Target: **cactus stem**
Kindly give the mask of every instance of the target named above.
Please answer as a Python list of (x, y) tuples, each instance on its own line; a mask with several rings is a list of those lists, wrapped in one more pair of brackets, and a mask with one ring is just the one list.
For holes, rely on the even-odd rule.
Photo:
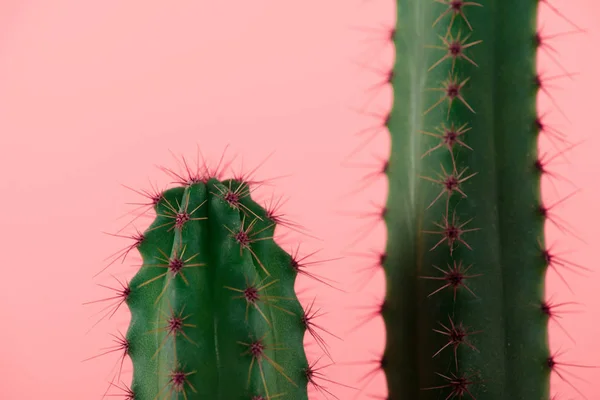
[[(379, 311), (386, 324), (386, 342), (388, 398), (410, 397), (427, 399), (528, 398), (549, 399), (551, 369), (543, 365), (549, 354), (548, 321), (563, 309), (544, 299), (544, 277), (551, 267), (562, 278), (563, 268), (581, 273), (589, 270), (564, 258), (543, 240), (544, 228), (551, 222), (563, 233), (573, 233), (567, 223), (553, 214), (555, 209), (574, 194), (549, 202), (540, 200), (540, 186), (560, 177), (550, 163), (565, 153), (569, 144), (562, 133), (548, 125), (536, 111), (536, 99), (545, 95), (559, 109), (551, 93), (555, 80), (575, 76), (561, 66), (551, 40), (562, 34), (547, 35), (538, 22), (540, 3), (550, 4), (552, 0), (517, 1), (502, 10), (487, 6), (482, 0), (396, 1), (396, 25), (393, 91), (394, 103), (390, 116), (379, 129), (388, 128), (392, 141), (391, 166), (386, 173), (390, 187), (388, 199), (389, 215), (384, 217), (388, 236), (387, 251), (389, 256), (385, 263), (387, 310), (384, 302)], [(536, 72), (538, 58), (547, 54), (565, 73), (551, 76)], [(543, 132), (556, 147), (557, 153), (540, 154), (539, 141)], [(530, 357), (524, 357), (518, 349), (531, 349)], [(539, 258), (535, 244), (536, 236), (541, 238)], [(432, 130), (443, 121), (449, 128)], [(474, 134), (460, 136), (472, 128)], [(449, 302), (452, 288), (454, 302)]]
[[(299, 399), (306, 398), (307, 381), (301, 387), (295, 381), (303, 381), (301, 374), (307, 363), (303, 342), (306, 329), (323, 340), (316, 331), (321, 328), (310, 321), (321, 314), (312, 310), (306, 313), (299, 302), (293, 287), (297, 272), (288, 266), (291, 261), (290, 255), (272, 240), (277, 223), (284, 220), (278, 211), (279, 201), (269, 212), (250, 197), (251, 183), (263, 183), (250, 178), (252, 173), (238, 176), (245, 181), (208, 179), (211, 173), (219, 175), (223, 157), (214, 171), (204, 162), (202, 167), (198, 155), (197, 169), (183, 157), (184, 173), (162, 169), (179, 181), (180, 186), (163, 191), (154, 206), (155, 222), (142, 234), (128, 237), (134, 242), (112, 256), (115, 260), (126, 259), (134, 248), (139, 249), (143, 262), (131, 284), (121, 284), (123, 290), (111, 288), (116, 294), (108, 298), (113, 314), (125, 300), (133, 316), (125, 341), (117, 349), (127, 350), (134, 365), (132, 390), (119, 388), (129, 398), (161, 399), (167, 397), (186, 399), (210, 396), (214, 392), (225, 398), (261, 398), (269, 400), (285, 394)], [(279, 344), (268, 346), (262, 340), (245, 343), (250, 356), (240, 358), (237, 345), (247, 337), (254, 338), (263, 325)], [(218, 376), (231, 373), (231, 368), (241, 370), (221, 380)], [(118, 380), (111, 377), (107, 395)], [(265, 266), (272, 270), (273, 280), (264, 277), (271, 275)], [(271, 396), (266, 389), (281, 394)], [(284, 312), (270, 311), (271, 306)], [(209, 286), (201, 287), (201, 282), (207, 282)], [(235, 301), (236, 296), (246, 303)], [(250, 379), (246, 385), (246, 371)], [(254, 363), (259, 365), (252, 371)]]

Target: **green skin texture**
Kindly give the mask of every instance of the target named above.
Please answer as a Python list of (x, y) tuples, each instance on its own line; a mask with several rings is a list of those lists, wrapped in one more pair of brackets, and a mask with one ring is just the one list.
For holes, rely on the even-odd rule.
[[(130, 293), (126, 300), (132, 316), (127, 334), (128, 352), (134, 367), (132, 390), (136, 400), (181, 399), (191, 400), (202, 399), (247, 400), (285, 394), (286, 399), (306, 400), (308, 380), (305, 371), (308, 365), (303, 346), (305, 327), (302, 320), (303, 310), (293, 289), (297, 272), (291, 266), (292, 257), (272, 240), (275, 226), (261, 207), (251, 199), (247, 190), (237, 191), (240, 181), (225, 181), (211, 180), (166, 190), (155, 208), (157, 216), (138, 247), (143, 259), (143, 265), (130, 283)], [(258, 305), (264, 316), (252, 305), (247, 308), (247, 302), (242, 293), (226, 288), (245, 289), (254, 284), (259, 288), (273, 281), (271, 285), (259, 291)], [(264, 355), (281, 367), (281, 374), (264, 358), (253, 360), (248, 347), (239, 342), (250, 344), (261, 339), (266, 346)], [(233, 207), (223, 198), (228, 189), (246, 194), (240, 199), (241, 207)], [(247, 230), (250, 225), (250, 249), (243, 248), (233, 235), (242, 229)], [(178, 274), (165, 267), (167, 258), (177, 256), (186, 261)], [(183, 318), (183, 330), (167, 331), (168, 321), (171, 316)], [(175, 226), (175, 211), (187, 212), (192, 218), (179, 227)], [(173, 385), (171, 374), (177, 369), (187, 374), (182, 386)], [(270, 276), (261, 268), (263, 264)]]
[[(448, 116), (448, 100), (426, 113), (445, 93), (428, 89), (439, 88), (452, 70), (452, 58), (446, 59), (428, 73), (428, 69), (448, 52), (431, 46), (445, 46), (439, 36), (445, 36), (453, 16), (450, 11), (434, 25), (435, 20), (450, 7), (433, 0), (397, 0), (397, 27), (394, 38), (396, 54), (392, 83), (394, 100), (388, 125), (392, 149), (387, 172), (389, 191), (385, 217), (388, 236), (384, 268), (388, 283), (382, 314), (386, 325), (386, 346), (382, 363), (386, 376), (390, 400), (410, 399), (429, 400), (468, 398), (480, 400), (548, 400), (550, 378), (547, 317), (540, 308), (544, 298), (544, 279), (548, 266), (543, 256), (544, 240), (544, 218), (538, 211), (541, 201), (540, 187), (541, 171), (535, 168), (539, 130), (536, 126), (536, 45), (535, 40), (538, 2), (533, 0), (477, 0), (481, 6), (465, 5), (463, 9), (472, 31), (461, 16), (455, 16), (451, 29), (452, 37), (471, 35), (466, 43), (482, 40), (464, 51), (478, 66), (458, 57), (453, 70), (459, 81), (470, 78), (460, 92), (474, 113), (457, 98), (453, 102)], [(455, 211), (459, 225), (472, 219), (463, 229), (478, 229), (460, 235), (472, 249), (457, 241), (451, 255), (447, 241), (430, 250), (443, 236), (422, 231), (442, 231), (435, 223), (443, 224), (448, 195), (444, 194), (433, 206), (427, 208), (443, 187), (420, 177), (437, 178), (441, 163), (447, 172), (453, 172), (452, 155), (446, 146), (421, 156), (441, 141), (418, 131), (434, 132), (441, 123), (472, 128), (460, 137), (472, 150), (456, 145), (453, 152), (458, 171), (469, 167), (463, 177), (477, 173), (459, 186), (467, 198), (454, 191), (449, 202), (449, 221)], [(446, 270), (455, 261), (472, 266), (466, 275), (481, 275), (465, 281), (476, 297), (463, 287), (458, 287), (455, 301), (452, 286), (428, 296), (448, 282), (422, 278), (444, 276), (434, 265)], [(470, 331), (482, 331), (467, 337), (476, 350), (464, 344), (458, 345), (456, 363), (452, 344), (433, 357), (450, 340), (433, 329), (444, 331), (440, 323), (450, 328), (449, 316), (455, 325), (462, 323)], [(450, 378), (466, 375), (472, 383), (463, 394), (439, 373)]]

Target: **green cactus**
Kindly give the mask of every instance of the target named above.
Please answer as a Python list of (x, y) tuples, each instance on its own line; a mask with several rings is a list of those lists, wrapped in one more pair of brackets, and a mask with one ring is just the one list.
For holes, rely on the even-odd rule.
[(131, 321), (126, 337), (122, 339), (120, 348), (131, 358), (133, 365), (133, 382), (130, 388), (123, 389), (128, 398), (139, 400), (182, 399), (264, 400), (278, 398), (306, 400), (308, 383), (313, 383), (313, 372), (307, 361), (303, 345), (304, 333), (313, 330), (294, 290), (294, 283), (299, 270), (297, 259), (283, 250), (273, 239), (275, 227), (280, 221), (276, 215), (258, 205), (251, 197), (248, 181), (239, 178), (221, 181), (214, 177), (202, 179), (192, 176), (182, 184), (153, 196), (156, 218), (147, 230), (138, 236), (134, 244), (142, 256), (143, 264), (135, 276), (119, 293), (131, 311)]
[(396, 52), (394, 68), (385, 81), (392, 86), (394, 102), (385, 124), (391, 134), (391, 154), (384, 168), (390, 186), (383, 216), (388, 232), (385, 255), (381, 258), (387, 282), (386, 296), (381, 311), (386, 327), (386, 346), (381, 363), (387, 379), (389, 400), (411, 399), (431, 400), (461, 398), (484, 400), (548, 400), (550, 376), (556, 362), (549, 352), (548, 335), (549, 306), (544, 299), (544, 277), (554, 258), (544, 246), (544, 225), (547, 210), (541, 203), (540, 184), (546, 163), (538, 154), (537, 139), (544, 127), (536, 113), (536, 95), (542, 84), (536, 72), (536, 53), (541, 43), (536, 24), (539, 1), (507, 0), (398, 0), (396, 28), (391, 32)]

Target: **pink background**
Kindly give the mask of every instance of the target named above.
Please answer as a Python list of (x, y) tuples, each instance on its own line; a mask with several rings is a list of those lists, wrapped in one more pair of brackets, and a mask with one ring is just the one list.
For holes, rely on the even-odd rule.
[[(365, 60), (369, 46), (381, 46), (384, 41), (352, 26), (377, 28), (394, 20), (392, 1), (307, 0), (289, 5), (284, 1), (152, 1), (4, 0), (0, 6), (0, 179), (4, 188), (0, 201), (3, 213), (1, 239), (3, 281), (0, 302), (0, 399), (100, 399), (119, 354), (114, 354), (81, 363), (112, 344), (109, 332), (126, 331), (128, 314), (124, 311), (85, 334), (100, 317), (98, 305), (85, 307), (80, 304), (112, 295), (96, 283), (113, 285), (109, 272), (123, 279), (133, 274), (137, 256), (93, 279), (106, 263), (103, 259), (129, 243), (101, 232), (117, 232), (128, 220), (119, 217), (132, 208), (124, 203), (142, 200), (119, 184), (149, 190), (148, 180), (162, 185), (170, 180), (153, 165), (177, 166), (168, 150), (194, 158), (197, 143), (207, 157), (217, 161), (228, 142), (228, 155), (243, 154), (245, 169), (256, 165), (276, 150), (260, 170), (260, 177), (294, 174), (276, 181), (276, 192), (290, 197), (284, 210), (322, 240), (288, 236), (288, 240), (300, 238), (305, 252), (323, 248), (318, 258), (341, 257), (355, 237), (347, 231), (364, 232), (370, 221), (352, 218), (339, 210), (369, 212), (371, 201), (381, 205), (385, 198), (385, 180), (376, 181), (367, 191), (344, 197), (369, 170), (345, 166), (342, 161), (359, 143), (356, 132), (374, 122), (351, 110), (365, 100), (364, 89), (382, 79), (351, 60)], [(562, 12), (588, 32), (561, 37), (552, 42), (565, 68), (579, 73), (573, 81), (557, 79), (552, 95), (572, 122), (568, 123), (542, 95), (541, 109), (554, 109), (547, 121), (569, 134), (571, 142), (587, 141), (567, 154), (570, 161), (554, 167), (583, 191), (557, 209), (587, 243), (548, 227), (549, 243), (557, 241), (557, 249), (574, 250), (569, 259), (597, 270), (594, 253), (599, 248), (600, 192), (597, 187), (600, 145), (597, 126), (600, 60), (598, 55), (600, 6), (592, 0), (553, 0)], [(356, 381), (374, 366), (355, 362), (373, 358), (385, 345), (381, 321), (377, 319), (350, 334), (346, 333), (370, 311), (363, 307), (376, 304), (384, 289), (380, 274), (360, 295), (344, 294), (301, 279), (298, 286), (310, 288), (305, 300), (315, 295), (329, 313), (321, 326), (345, 338), (328, 340), (338, 365), (326, 369), (329, 379), (361, 388), (365, 383)], [(568, 350), (559, 361), (590, 365), (599, 364), (600, 276), (595, 270), (584, 277), (563, 270), (575, 295), (552, 273), (547, 286), (556, 301), (579, 301), (578, 313), (564, 314), (561, 323), (576, 341), (574, 345), (554, 323), (551, 329), (552, 349)], [(319, 273), (352, 290), (361, 276), (356, 273), (371, 260), (349, 255), (346, 259), (325, 263)], [(590, 399), (600, 399), (600, 369), (564, 367), (565, 377)], [(383, 133), (353, 158), (355, 163), (369, 162), (372, 153), (385, 157), (389, 142)], [(383, 248), (384, 228), (377, 225), (369, 236), (355, 245), (354, 252)], [(543, 6), (544, 33), (551, 34), (572, 28)], [(384, 393), (384, 380), (379, 374), (358, 398)], [(579, 396), (567, 385), (553, 378), (553, 389), (566, 399)], [(355, 391), (322, 381), (340, 399), (351, 399)], [(542, 69), (553, 75), (561, 72), (547, 57), (541, 56)], [(544, 196), (550, 203), (558, 198), (551, 186), (544, 185)], [(562, 197), (572, 191), (568, 184), (555, 182)], [(384, 52), (375, 68), (386, 69)], [(128, 383), (131, 366), (126, 364), (123, 380)]]

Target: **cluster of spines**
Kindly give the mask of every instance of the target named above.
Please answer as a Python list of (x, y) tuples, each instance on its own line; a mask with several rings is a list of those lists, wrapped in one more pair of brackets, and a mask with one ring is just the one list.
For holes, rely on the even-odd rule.
[[(250, 246), (254, 242), (274, 239), (275, 227), (280, 226), (306, 234), (302, 227), (287, 219), (280, 209), (281, 201), (270, 201), (264, 209), (250, 199), (250, 186), (264, 183), (250, 179), (250, 174), (238, 175), (216, 187), (219, 196), (231, 207), (243, 212), (243, 220), (240, 229), (227, 229), (240, 248), (240, 254), (246, 250), (259, 266), (259, 275), (266, 279), (248, 281), (245, 288), (225, 287), (231, 291), (233, 297), (238, 297), (246, 302), (246, 315), (249, 308), (254, 308), (269, 327), (270, 323), (258, 302), (298, 317), (298, 324), (304, 332), (308, 332), (323, 353), (331, 360), (331, 355), (323, 333), (338, 338), (314, 321), (324, 315), (315, 305), (315, 299), (296, 314), (277, 304), (280, 299), (266, 293), (279, 279), (272, 279), (270, 272)], [(286, 393), (270, 393), (265, 378), (266, 373), (263, 367), (265, 362), (274, 368), (274, 372), (295, 386), (308, 385), (322, 394), (334, 396), (321, 381), (335, 383), (324, 376), (322, 370), (325, 366), (317, 366), (320, 360), (307, 364), (291, 379), (283, 368), (268, 356), (276, 351), (284, 351), (279, 344), (269, 344), (264, 336), (237, 343), (246, 350), (241, 354), (249, 357), (249, 379), (253, 368), (257, 369), (263, 383), (251, 400), (267, 400), (281, 398)], [(157, 215), (169, 221), (151, 227), (143, 233), (138, 231), (133, 235), (112, 234), (116, 236), (130, 239), (133, 243), (109, 257), (110, 262), (101, 272), (118, 260), (124, 261), (132, 250), (142, 248), (152, 231), (162, 228), (180, 233), (186, 223), (193, 220), (207, 218), (195, 216), (195, 212), (204, 204), (197, 205), (193, 211), (188, 211), (185, 202), (169, 202), (165, 195), (170, 191), (135, 191), (150, 200), (138, 206), (146, 209), (127, 225), (154, 209)], [(171, 279), (179, 276), (185, 282), (184, 268), (205, 266), (193, 260), (197, 255), (185, 255), (185, 246), (179, 246), (179, 252), (172, 257), (161, 251), (160, 263), (152, 266), (163, 267), (164, 272), (135, 286), (114, 277), (120, 287), (102, 286), (113, 291), (114, 295), (107, 298), (87, 303), (110, 302), (108, 306), (101, 310), (104, 314), (96, 324), (106, 318), (110, 318), (128, 301), (134, 291), (161, 278), (166, 278), (168, 284)], [(109, 392), (111, 388), (121, 390), (120, 396), (131, 400), (136, 399), (135, 386), (129, 387), (120, 381), (124, 360), (133, 353), (130, 340), (123, 334), (115, 337), (116, 345), (89, 359), (112, 353), (119, 353), (119, 367), (104, 396), (118, 396)], [(176, 313), (170, 305), (171, 315), (162, 315), (162, 325), (156, 329), (165, 335), (153, 358), (166, 345), (168, 338), (172, 337), (172, 348), (177, 358), (176, 335), (194, 344), (184, 329), (195, 327), (185, 321), (190, 315), (184, 315), (183, 309)], [(196, 389), (187, 378), (197, 372), (176, 364), (169, 376), (163, 377), (166, 382), (157, 397), (182, 396), (187, 399)], [(199, 182), (206, 184), (212, 179), (220, 179), (223, 171), (218, 168), (211, 170), (205, 165), (202, 172), (199, 167), (193, 172), (184, 158), (185, 174), (179, 174), (170, 169), (161, 168), (176, 180), (174, 184), (185, 189)], [(310, 271), (312, 266), (328, 260), (313, 261), (308, 259), (315, 253), (303, 256), (299, 255), (299, 246), (288, 255), (293, 287), (293, 281), (298, 273), (326, 284), (324, 279)], [(164, 296), (166, 284), (156, 298), (156, 303)]]
[[(467, 172), (466, 168), (458, 170), (454, 149), (458, 147), (472, 151), (473, 149), (463, 141), (463, 137), (470, 129), (468, 123), (460, 124), (450, 122), (436, 127), (437, 133), (426, 131), (420, 133), (437, 138), (440, 142), (421, 156), (425, 157), (439, 148), (446, 148), (449, 152), (452, 166), (449, 174), (442, 164), (439, 178), (419, 177), (442, 186), (438, 195), (427, 206), (427, 210), (446, 193), (446, 211), (441, 221), (435, 221), (438, 231), (424, 231), (423, 233), (442, 235), (440, 240), (429, 250), (433, 250), (446, 241), (452, 254), (455, 244), (461, 244), (470, 250), (468, 242), (461, 235), (481, 229), (467, 226), (472, 220), (458, 221), (455, 212), (450, 212), (450, 196), (455, 193), (464, 198), (468, 195), (460, 188), (460, 184), (475, 176), (478, 172)], [(444, 17), (451, 18), (447, 31), (440, 38), (442, 45), (432, 45), (426, 47), (446, 51), (445, 55), (429, 67), (429, 72), (446, 60), (452, 61), (452, 72), (440, 86), (429, 90), (441, 92), (440, 99), (426, 110), (425, 115), (446, 101), (448, 105), (448, 118), (452, 107), (457, 101), (472, 112), (476, 112), (460, 92), (469, 81), (468, 77), (461, 79), (454, 73), (454, 66), (461, 61), (478, 67), (477, 61), (469, 57), (466, 50), (479, 44), (480, 40), (468, 41), (473, 32), (466, 13), (467, 7), (484, 7), (479, 2), (463, 0), (430, 0), (447, 6), (432, 25), (438, 24)], [(435, 353), (433, 357), (449, 347), (454, 353), (454, 366), (456, 373), (436, 374), (447, 382), (441, 386), (422, 388), (428, 390), (444, 389), (449, 390), (448, 398), (474, 397), (468, 388), (475, 383), (470, 376), (459, 373), (457, 348), (461, 345), (475, 351), (476, 347), (468, 341), (470, 336), (483, 333), (483, 330), (472, 330), (449, 317), (447, 322), (438, 321), (440, 327), (432, 330), (446, 337), (446, 344)], [(574, 145), (562, 148), (558, 145), (566, 143), (564, 135), (544, 121), (546, 114), (537, 114), (532, 123), (537, 136), (544, 134), (557, 151), (556, 155), (538, 154), (531, 166), (533, 172), (540, 178), (560, 178), (560, 176), (548, 168), (549, 164), (564, 153), (572, 149)], [(459, 287), (476, 297), (467, 284), (467, 280), (482, 275), (471, 271), (472, 265), (465, 266), (459, 259), (444, 269), (432, 266), (441, 273), (437, 276), (421, 276), (422, 279), (443, 281), (441, 285), (428, 296), (433, 295), (445, 289), (452, 289), (454, 300)], [(548, 78), (537, 72), (531, 79), (533, 88), (546, 94), (556, 106), (548, 91), (547, 82), (551, 80), (574, 75), (564, 69), (553, 55), (554, 49), (549, 45), (549, 41), (563, 34), (544, 36), (539, 29), (532, 36), (533, 49), (544, 52), (566, 73)], [(538, 238), (540, 257), (546, 269), (552, 269), (568, 287), (559, 268), (568, 269), (574, 272), (588, 269), (564, 258), (545, 245), (542, 238)], [(532, 212), (537, 213), (544, 222), (550, 222), (562, 232), (575, 235), (565, 222), (552, 213), (552, 209), (572, 196), (575, 192), (550, 205), (540, 204), (532, 207)], [(358, 131), (359, 136), (369, 135), (351, 156), (390, 126), (391, 111), (384, 114), (360, 111), (364, 115), (380, 119), (381, 123)], [(550, 299), (541, 299), (539, 303), (533, 304), (548, 321), (553, 320), (570, 339), (569, 334), (558, 321), (563, 307), (576, 304), (572, 302), (555, 303)], [(559, 353), (548, 354), (542, 367), (555, 374), (583, 396), (581, 392), (558, 370), (558, 366), (582, 367), (586, 366), (558, 362)], [(375, 166), (376, 170), (367, 174), (360, 190), (365, 188), (373, 178), (387, 175), (391, 160), (383, 159)], [(367, 91), (378, 90), (385, 86), (394, 84), (394, 68), (382, 71), (363, 65), (368, 69), (382, 75), (381, 80)], [(471, 32), (463, 37), (462, 32), (452, 36), (452, 26), (456, 18), (461, 18)], [(547, 0), (537, 0), (575, 28), (575, 33), (582, 31), (577, 25), (570, 21)], [(376, 258), (374, 267), (383, 268), (388, 254), (384, 252), (365, 255)], [(394, 27), (385, 31), (381, 39), (393, 45), (398, 31)], [(379, 210), (362, 216), (373, 217), (378, 221), (385, 221), (387, 208), (383, 205)], [(369, 316), (368, 320), (385, 312), (386, 304), (384, 299)], [(374, 362), (378, 369), (384, 369), (385, 355)], [(377, 94), (373, 94), (366, 104), (370, 103)], [(372, 168), (369, 164), (357, 166)], [(371, 32), (381, 31), (374, 29), (366, 29)], [(374, 375), (372, 370), (366, 377)], [(556, 393), (551, 400), (558, 398)]]
[[(478, 67), (477, 63), (468, 55), (468, 49), (481, 43), (481, 40), (469, 40), (473, 30), (466, 13), (467, 7), (483, 7), (479, 2), (449, 0), (442, 2), (448, 6), (433, 23), (433, 28), (445, 18), (451, 18), (446, 31), (439, 37), (443, 45), (432, 45), (426, 46), (437, 51), (441, 50), (446, 53), (428, 68), (428, 73), (445, 62), (451, 62), (451, 70), (446, 80), (442, 81), (440, 87), (428, 89), (440, 93), (439, 99), (426, 110), (423, 115), (427, 114), (447, 102), (446, 120), (437, 127), (438, 134), (426, 131), (419, 132), (439, 140), (438, 144), (427, 151), (420, 158), (426, 157), (438, 148), (448, 151), (451, 161), (450, 173), (440, 164), (441, 171), (437, 179), (421, 176), (421, 178), (441, 186), (440, 192), (427, 207), (428, 210), (445, 195), (445, 210), (441, 221), (433, 221), (437, 230), (423, 230), (422, 233), (437, 236), (435, 243), (428, 251), (434, 251), (444, 243), (448, 245), (451, 263), (444, 267), (435, 265), (431, 266), (437, 274), (429, 276), (419, 276), (423, 279), (437, 281), (441, 284), (427, 296), (431, 296), (446, 289), (452, 290), (452, 298), (455, 303), (458, 290), (464, 290), (476, 297), (475, 293), (468, 287), (468, 281), (483, 275), (472, 271), (474, 264), (464, 265), (463, 260), (453, 257), (454, 248), (461, 245), (472, 251), (473, 250), (463, 235), (482, 229), (471, 226), (472, 218), (462, 222), (457, 216), (456, 203), (451, 205), (451, 197), (456, 194), (464, 198), (468, 197), (461, 185), (476, 175), (477, 171), (467, 174), (467, 167), (459, 169), (456, 156), (458, 148), (474, 151), (462, 139), (471, 129), (467, 120), (460, 123), (450, 120), (452, 106), (464, 106), (472, 113), (476, 113), (463, 94), (463, 89), (471, 77), (462, 77), (454, 71), (457, 63), (466, 62)], [(438, 321), (439, 327), (434, 327), (433, 331), (445, 337), (445, 344), (432, 355), (433, 359), (446, 349), (452, 350), (454, 356), (453, 371), (434, 371), (443, 382), (439, 385), (425, 388), (423, 390), (448, 390), (448, 398), (474, 397), (471, 386), (475, 383), (473, 376), (467, 374), (459, 363), (458, 351), (461, 346), (475, 351), (479, 351), (470, 341), (470, 336), (483, 333), (482, 330), (473, 331), (470, 327), (465, 327), (460, 319), (460, 311), (454, 315), (448, 315), (448, 321)], [(460, 17), (471, 32), (463, 38), (460, 31), (453, 37), (453, 26)]]

